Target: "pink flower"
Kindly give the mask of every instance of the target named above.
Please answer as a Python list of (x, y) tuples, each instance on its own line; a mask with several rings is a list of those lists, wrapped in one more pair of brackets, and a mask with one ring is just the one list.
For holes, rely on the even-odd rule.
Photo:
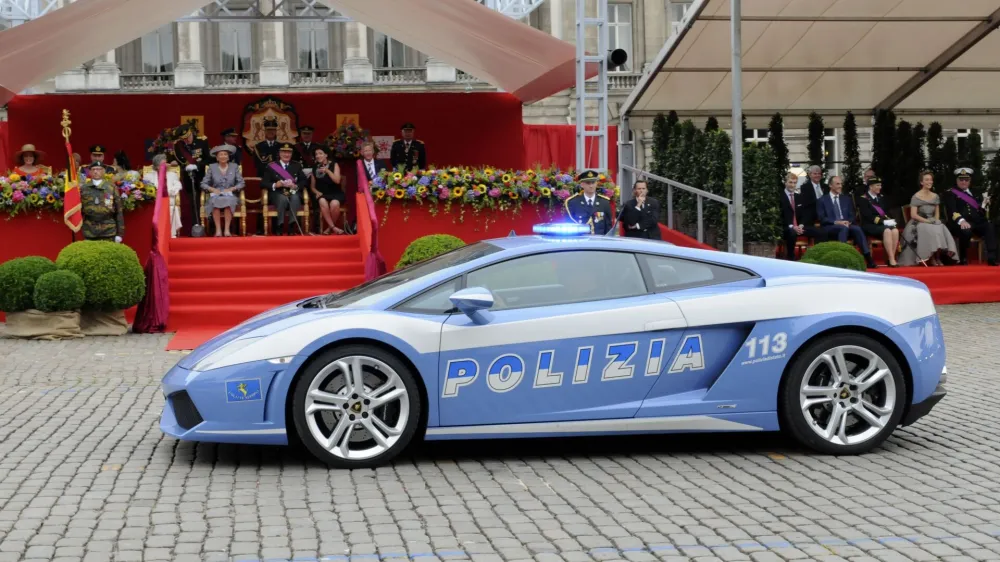
[(489, 196), (494, 198), (499, 197), (501, 191), (497, 188), (493, 188), (488, 191)]
[(19, 191), (14, 191), (12, 195), (12, 198), (13, 202), (17, 203), (23, 201), (24, 197), (24, 196), (23, 192)]
[(440, 199), (444, 200), (449, 198), (450, 196), (450, 190), (446, 188), (443, 188), (439, 190), (439, 199)]

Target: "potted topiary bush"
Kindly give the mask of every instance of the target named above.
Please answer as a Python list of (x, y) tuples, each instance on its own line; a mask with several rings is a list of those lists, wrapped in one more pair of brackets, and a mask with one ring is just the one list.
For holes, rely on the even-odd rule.
[(73, 243), (62, 250), (56, 260), (58, 269), (74, 272), (83, 280), (86, 293), (84, 305), (81, 311), (81, 329), (85, 335), (124, 335), (129, 328), (123, 311), (140, 303), (145, 293), (145, 279), (142, 267), (134, 250), (125, 245), (99, 241), (83, 241)]
[(398, 263), (396, 265), (396, 270), (410, 265), (436, 256), (464, 246), (465, 242), (455, 236), (438, 234), (425, 236), (415, 240), (407, 247)]
[[(11, 337), (49, 340), (81, 337), (79, 308), (82, 303), (71, 299), (61, 301), (65, 306), (56, 306), (53, 293), (64, 289), (51, 287), (51, 276), (59, 273), (54, 263), (47, 258), (34, 256), (14, 259), (0, 265), (0, 310), (6, 313), (6, 334)], [(39, 292), (39, 281), (43, 289)], [(38, 296), (43, 300), (39, 305)]]
[(858, 271), (866, 271), (867, 269), (864, 258), (856, 248), (850, 244), (834, 241), (819, 243), (808, 249), (801, 260), (802, 263), (808, 263)]

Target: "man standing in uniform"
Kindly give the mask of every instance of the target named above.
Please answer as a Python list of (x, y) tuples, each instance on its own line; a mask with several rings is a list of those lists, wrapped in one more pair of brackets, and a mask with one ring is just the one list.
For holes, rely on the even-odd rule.
[(278, 121), (276, 118), (264, 118), (265, 139), (255, 145), (254, 150), (256, 155), (258, 172), (258, 176), (262, 178), (268, 165), (273, 162), (277, 162), (279, 158), (279, 142), (277, 141)]
[(970, 190), (973, 170), (964, 166), (955, 170), (957, 187), (945, 192), (943, 196), (943, 201), (948, 219), (947, 225), (952, 234), (959, 242), (960, 265), (968, 265), (967, 256), (970, 245), (971, 239), (974, 234), (980, 236), (986, 245), (988, 265), (997, 266), (997, 243), (994, 228), (988, 219), (984, 207), (984, 202), (973, 195)]
[(235, 147), (237, 149), (230, 155), (230, 161), (235, 163), (238, 167), (241, 164), (243, 148), (240, 142), (239, 136), (235, 128), (229, 128), (221, 132), (221, 136), (223, 137), (223, 144)]
[(313, 141), (313, 137), (315, 129), (311, 126), (303, 126), (299, 128), (300, 136), (300, 142), (296, 143), (295, 147), (296, 151), (293, 159), (301, 164), (304, 169), (311, 170), (315, 167), (315, 151), (317, 144)]
[(596, 193), (599, 174), (591, 169), (578, 174), (576, 180), (583, 188), (582, 193), (578, 193), (565, 200), (565, 210), (574, 223), (589, 225), (592, 234), (603, 235), (609, 232), (613, 225), (613, 218), (610, 200), (606, 197)]
[(396, 170), (399, 166), (403, 166), (403, 171), (409, 171), (415, 168), (423, 170), (427, 168), (426, 149), (423, 142), (414, 138), (414, 132), (415, 126), (408, 122), (403, 124), (401, 129), (403, 138), (394, 142), (390, 151), (390, 161), (392, 169)]
[(123, 211), (120, 199), (117, 195), (115, 187), (112, 183), (105, 181), (105, 169), (102, 163), (93, 163), (88, 167), (91, 178), (80, 186), (80, 193), (83, 219), (82, 230), (84, 239), (91, 240), (113, 241), (121, 244), (124, 234), (124, 226)]
[(103, 165), (106, 173), (109, 172), (113, 174), (117, 172), (114, 166), (104, 163), (105, 157), (105, 149), (104, 145), (97, 144), (90, 147), (91, 156), (91, 160), (87, 165), (79, 167), (78, 174), (79, 177), (89, 177), (90, 167), (93, 164), (97, 163)]

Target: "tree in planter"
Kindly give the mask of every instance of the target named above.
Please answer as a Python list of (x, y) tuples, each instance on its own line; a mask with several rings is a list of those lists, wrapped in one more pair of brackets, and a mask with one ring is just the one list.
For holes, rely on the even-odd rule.
[[(37, 257), (27, 257), (12, 260), (0, 265), (0, 309), (8, 314), (6, 332), (8, 336), (19, 338), (50, 340), (81, 337), (79, 308), (82, 302), (79, 284), (72, 287), (62, 282), (66, 275), (72, 276), (72, 273), (56, 270), (57, 265), (47, 258)], [(76, 281), (82, 284), (78, 277)]]
[(918, 122), (913, 128), (913, 137), (916, 149), (914, 155), (916, 167), (920, 170), (923, 170), (927, 168), (926, 157), (926, 141), (927, 133), (922, 122)]
[(33, 295), (36, 308), (40, 311), (50, 313), (76, 311), (83, 307), (86, 299), (86, 290), (83, 280), (75, 272), (63, 270), (55, 270), (40, 276), (34, 288)]
[[(967, 155), (963, 158), (958, 158), (961, 165), (967, 166), (973, 169), (972, 186), (971, 190), (978, 197), (986, 188), (984, 178), (984, 173), (985, 157), (982, 147), (982, 138), (977, 130), (973, 130), (969, 135), (967, 139)], [(950, 184), (942, 187), (948, 188), (952, 187)]]
[(705, 132), (710, 132), (719, 130), (719, 122), (714, 116), (707, 119), (705, 127)]
[(895, 141), (896, 156), (894, 164), (898, 186), (899, 201), (907, 201), (918, 188), (920, 168), (916, 156), (918, 148), (913, 135), (913, 131), (909, 122), (901, 120), (897, 127), (897, 135)]
[[(728, 198), (732, 196), (731, 174), (732, 170), (732, 142), (729, 134), (721, 130), (716, 130), (705, 134), (704, 149), (701, 153), (699, 166), (704, 170), (704, 185), (699, 187), (708, 192)], [(724, 249), (728, 243), (727, 224), (726, 220), (727, 212), (726, 207), (716, 202), (705, 200), (703, 204), (703, 211), (705, 218), (705, 225), (707, 230), (715, 233), (716, 248)]]
[(134, 250), (127, 246), (100, 241), (80, 241), (66, 246), (57, 257), (56, 264), (59, 269), (75, 272), (85, 283), (86, 297), (81, 316), (81, 327), (87, 335), (122, 335), (128, 331), (123, 311), (138, 304), (145, 294), (145, 277), (143, 269)]
[(957, 145), (954, 138), (948, 138), (943, 145), (941, 153), (941, 175), (935, 175), (935, 185), (940, 189), (949, 189), (956, 185), (954, 171), (958, 166)]
[(0, 265), (0, 311), (7, 313), (15, 313), (35, 309), (33, 295), (36, 282), (42, 275), (57, 270), (56, 264), (47, 258), (36, 256), (29, 256), (8, 261)]
[(776, 243), (781, 237), (779, 198), (780, 187), (774, 184), (777, 165), (776, 158), (770, 146), (755, 144), (744, 148), (743, 158), (744, 166), (744, 176), (743, 181), (745, 212), (743, 223), (744, 229), (744, 242), (768, 245), (765, 249), (754, 253), (758, 255), (767, 255), (773, 257)]
[(943, 154), (944, 136), (941, 124), (937, 122), (932, 122), (927, 133), (926, 147), (927, 151), (927, 168), (934, 174), (936, 183), (944, 178), (945, 172), (944, 166), (942, 162)]
[(825, 179), (825, 127), (822, 119), (815, 111), (809, 115), (808, 134), (808, 154), (810, 166), (816, 165), (821, 167), (824, 171), (823, 174)]
[(454, 236), (441, 234), (424, 236), (413, 241), (409, 245), (405, 250), (399, 261), (396, 265), (396, 270), (434, 257), (448, 252), (466, 245), (464, 241)]
[[(697, 164), (695, 151), (699, 135), (705, 135), (690, 120), (686, 120), (675, 129), (668, 148), (664, 176), (669, 179), (695, 187), (699, 170), (694, 168)], [(687, 234), (696, 233), (696, 219), (695, 215), (696, 203), (694, 195), (682, 190), (676, 189), (674, 193), (673, 201), (675, 214), (681, 219), (685, 219), (682, 224), (680, 220), (674, 225)], [(661, 202), (662, 207), (666, 210), (667, 202), (665, 197)]]
[(784, 139), (783, 128), (783, 120), (780, 113), (775, 113), (771, 118), (768, 129), (768, 143), (775, 155), (777, 172), (776, 185), (783, 185), (786, 176), (790, 169), (789, 152), (787, 145)]
[[(666, 175), (665, 171), (667, 154), (672, 128), (667, 119), (661, 112), (655, 118), (653, 123), (652, 162), (651, 170), (654, 174), (662, 176)], [(653, 181), (648, 184), (651, 195), (664, 202), (666, 194), (666, 186), (659, 182)]]
[(991, 221), (995, 224), (1000, 221), (1000, 190), (1000, 157), (994, 155), (987, 168), (985, 181), (987, 182), (988, 192), (991, 202), (988, 211), (988, 215)]
[(893, 112), (885, 110), (879, 110), (876, 114), (875, 120), (872, 156), (872, 167), (877, 176), (883, 181), (882, 193), (888, 198), (892, 206), (898, 206), (900, 197), (897, 192), (894, 160), (896, 156), (895, 140), (896, 136), (896, 119)]
[(852, 113), (848, 111), (844, 123), (844, 163), (841, 170), (844, 188), (847, 193), (860, 194), (867, 190), (863, 183), (863, 172), (860, 157), (859, 144), (856, 121)]

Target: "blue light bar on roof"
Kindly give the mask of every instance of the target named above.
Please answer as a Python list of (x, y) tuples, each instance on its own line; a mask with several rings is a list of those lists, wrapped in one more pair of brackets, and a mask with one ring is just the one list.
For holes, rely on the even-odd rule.
[(590, 235), (590, 226), (573, 223), (549, 223), (545, 224), (535, 224), (532, 231), (536, 234), (551, 236), (560, 236), (564, 237)]

